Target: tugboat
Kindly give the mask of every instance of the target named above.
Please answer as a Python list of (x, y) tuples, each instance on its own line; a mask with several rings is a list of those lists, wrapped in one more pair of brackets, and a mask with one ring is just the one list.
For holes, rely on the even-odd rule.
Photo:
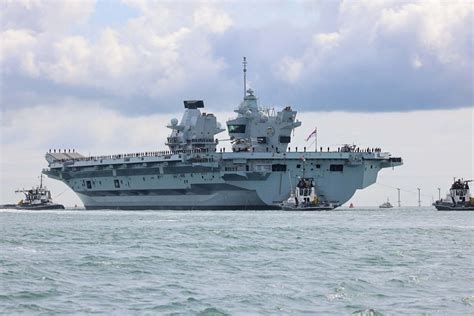
[(16, 190), (15, 193), (21, 193), (25, 194), (25, 198), (17, 204), (12, 204), (0, 205), (0, 208), (7, 209), (30, 210), (45, 210), (60, 209), (64, 209), (64, 205), (53, 203), (51, 196), (51, 192), (47, 188), (42, 185), (42, 179), (43, 175), (41, 175), (40, 179), (40, 185), (29, 190), (21, 189), (23, 190)]
[(445, 199), (441, 199), (432, 204), (439, 211), (474, 211), (474, 199), (470, 193), (469, 182), (472, 182), (474, 180), (469, 180), (455, 179), (448, 194), (447, 194)]
[(326, 202), (324, 200), (317, 196), (314, 184), (313, 178), (301, 177), (295, 189), (294, 193), (291, 194), (290, 198), (286, 201), (281, 204), (282, 210), (299, 211), (315, 211), (332, 210), (336, 207), (332, 203)]
[(389, 201), (389, 199), (387, 199), (387, 202), (385, 202), (378, 207), (380, 208), (393, 208), (393, 207)]

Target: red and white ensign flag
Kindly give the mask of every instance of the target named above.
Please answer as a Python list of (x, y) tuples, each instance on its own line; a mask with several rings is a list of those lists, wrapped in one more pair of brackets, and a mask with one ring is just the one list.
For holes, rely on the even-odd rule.
[(307, 142), (311, 137), (315, 136), (315, 138), (317, 133), (317, 129), (316, 127), (306, 139)]

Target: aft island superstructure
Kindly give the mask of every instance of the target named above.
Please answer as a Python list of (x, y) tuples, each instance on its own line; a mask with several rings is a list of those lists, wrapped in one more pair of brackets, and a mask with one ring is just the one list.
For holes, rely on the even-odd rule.
[(290, 151), (289, 147), (292, 131), (302, 124), (296, 118), (297, 112), (288, 106), (278, 112), (258, 106), (255, 94), (250, 88), (236, 110), (237, 116), (227, 121), (227, 130), (232, 143), (232, 153), (219, 148), (216, 135), (224, 131), (213, 114), (201, 112), (205, 103), (200, 100), (184, 101), (185, 111), (181, 121), (172, 118), (168, 127), (171, 131), (166, 143), (170, 151), (136, 153), (94, 157), (86, 157), (76, 152), (64, 151), (50, 151), (45, 155), (50, 167), (42, 172), (50, 177), (64, 182), (78, 195), (87, 209), (158, 209), (211, 210), (238, 209), (247, 210), (280, 208), (280, 203), (288, 198), (295, 184), (302, 177), (311, 177), (315, 181), (318, 197), (337, 207), (349, 200), (356, 191), (375, 183), (378, 171), (383, 168), (402, 165), (402, 159), (378, 150), (360, 150), (352, 146), (345, 146), (334, 152)]

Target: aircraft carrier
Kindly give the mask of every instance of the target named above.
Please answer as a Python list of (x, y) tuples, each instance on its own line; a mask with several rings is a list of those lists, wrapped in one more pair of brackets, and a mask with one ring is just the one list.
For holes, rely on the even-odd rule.
[(246, 88), (246, 62), (244, 57), (244, 99), (235, 110), (236, 117), (227, 121), (226, 127), (232, 146), (232, 152), (227, 152), (220, 147), (216, 135), (225, 131), (212, 113), (200, 112), (205, 107), (202, 100), (184, 101), (184, 114), (181, 121), (172, 118), (168, 127), (171, 131), (166, 143), (170, 150), (99, 156), (85, 156), (70, 150), (50, 150), (45, 154), (49, 167), (43, 171), (48, 177), (62, 181), (78, 195), (86, 209), (116, 209), (131, 210), (137, 209), (227, 210), (251, 210), (279, 208), (280, 203), (288, 198), (299, 178), (310, 177), (314, 179), (317, 196), (337, 207), (349, 200), (357, 189), (362, 189), (376, 182), (378, 172), (382, 169), (402, 165), (402, 159), (376, 148), (361, 149), (354, 146), (345, 145), (334, 151), (305, 151), (290, 150), (291, 135), (293, 130), (302, 124), (296, 118), (297, 112), (288, 106), (279, 111), (259, 106), (254, 91)]

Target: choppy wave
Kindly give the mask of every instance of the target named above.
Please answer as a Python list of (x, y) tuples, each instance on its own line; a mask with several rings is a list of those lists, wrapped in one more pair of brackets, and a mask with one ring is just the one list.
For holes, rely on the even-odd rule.
[(348, 314), (368, 316), (400, 314), (474, 314), (473, 270), (474, 213), (443, 213), (427, 210), (402, 209), (388, 211), (368, 210), (313, 213), (261, 212), (187, 212), (53, 211), (36, 212), (10, 211), (0, 212), (0, 314), (127, 313), (219, 315), (242, 314)]

